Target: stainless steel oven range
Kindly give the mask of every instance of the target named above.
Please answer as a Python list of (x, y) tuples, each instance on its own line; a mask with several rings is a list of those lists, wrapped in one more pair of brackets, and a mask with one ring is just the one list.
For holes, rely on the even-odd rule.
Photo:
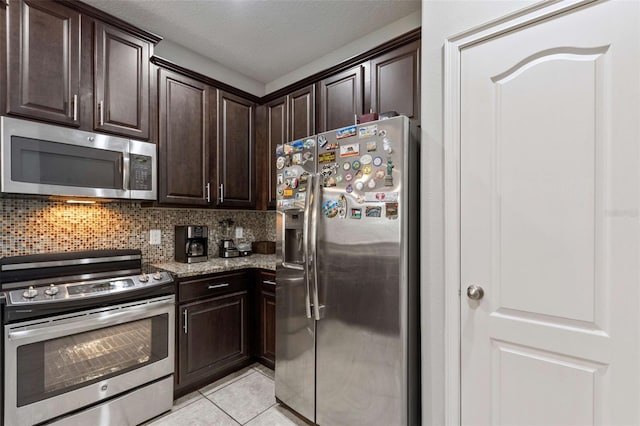
[(68, 425), (136, 425), (171, 409), (173, 397), (175, 314), (174, 282), (168, 272), (142, 273), (141, 252), (136, 250), (101, 250), (80, 252), (0, 258), (0, 283), (6, 298), (3, 314), (4, 348), (4, 424), (13, 426), (43, 424)]

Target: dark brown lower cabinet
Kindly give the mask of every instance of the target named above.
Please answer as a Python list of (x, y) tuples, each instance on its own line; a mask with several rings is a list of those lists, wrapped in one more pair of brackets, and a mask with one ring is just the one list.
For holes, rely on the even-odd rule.
[(259, 279), (256, 286), (256, 294), (257, 333), (256, 333), (258, 340), (256, 347), (257, 351), (256, 355), (259, 362), (271, 368), (275, 368), (275, 343), (276, 339), (275, 332), (275, 275), (273, 272), (261, 271), (259, 275)]
[(194, 280), (181, 282), (180, 287), (187, 288), (190, 295), (194, 295), (193, 286), (202, 286), (204, 291), (219, 286), (211, 292), (216, 293), (227, 284), (227, 288), (233, 289), (239, 287), (238, 278), (244, 278), (244, 290), (217, 295), (178, 305), (177, 336), (177, 371), (175, 395), (179, 396), (247, 365), (251, 362), (248, 337), (250, 316), (250, 297), (247, 288), (246, 274), (236, 275), (230, 274), (208, 279), (199, 278)]

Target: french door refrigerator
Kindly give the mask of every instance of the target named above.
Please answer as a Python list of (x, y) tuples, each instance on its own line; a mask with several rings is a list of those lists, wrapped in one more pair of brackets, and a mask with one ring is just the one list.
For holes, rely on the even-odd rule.
[(276, 334), (276, 350), (275, 389), (278, 400), (310, 421), (320, 425), (419, 425), (418, 236), (418, 145), (417, 132), (405, 116), (398, 117), (338, 129), (278, 146), (276, 154), (277, 201)]

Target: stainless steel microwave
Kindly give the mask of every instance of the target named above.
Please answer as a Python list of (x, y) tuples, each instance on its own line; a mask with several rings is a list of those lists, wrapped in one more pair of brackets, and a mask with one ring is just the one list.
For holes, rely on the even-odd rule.
[(0, 164), (0, 191), (4, 194), (27, 194), (70, 197), (94, 197), (112, 199), (126, 199), (155, 200), (157, 193), (157, 157), (155, 144), (118, 137), (6, 117), (1, 117)]

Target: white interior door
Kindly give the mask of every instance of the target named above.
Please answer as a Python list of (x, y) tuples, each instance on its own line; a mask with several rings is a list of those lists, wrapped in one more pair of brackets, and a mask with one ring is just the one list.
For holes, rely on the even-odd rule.
[[(594, 3), (461, 49), (461, 212), (461, 420), (467, 425), (541, 425), (640, 424), (640, 251), (639, 247), (640, 133), (640, 25), (638, 0)], [(467, 296), (467, 287), (473, 284), (483, 287), (485, 297), (476, 301)]]

